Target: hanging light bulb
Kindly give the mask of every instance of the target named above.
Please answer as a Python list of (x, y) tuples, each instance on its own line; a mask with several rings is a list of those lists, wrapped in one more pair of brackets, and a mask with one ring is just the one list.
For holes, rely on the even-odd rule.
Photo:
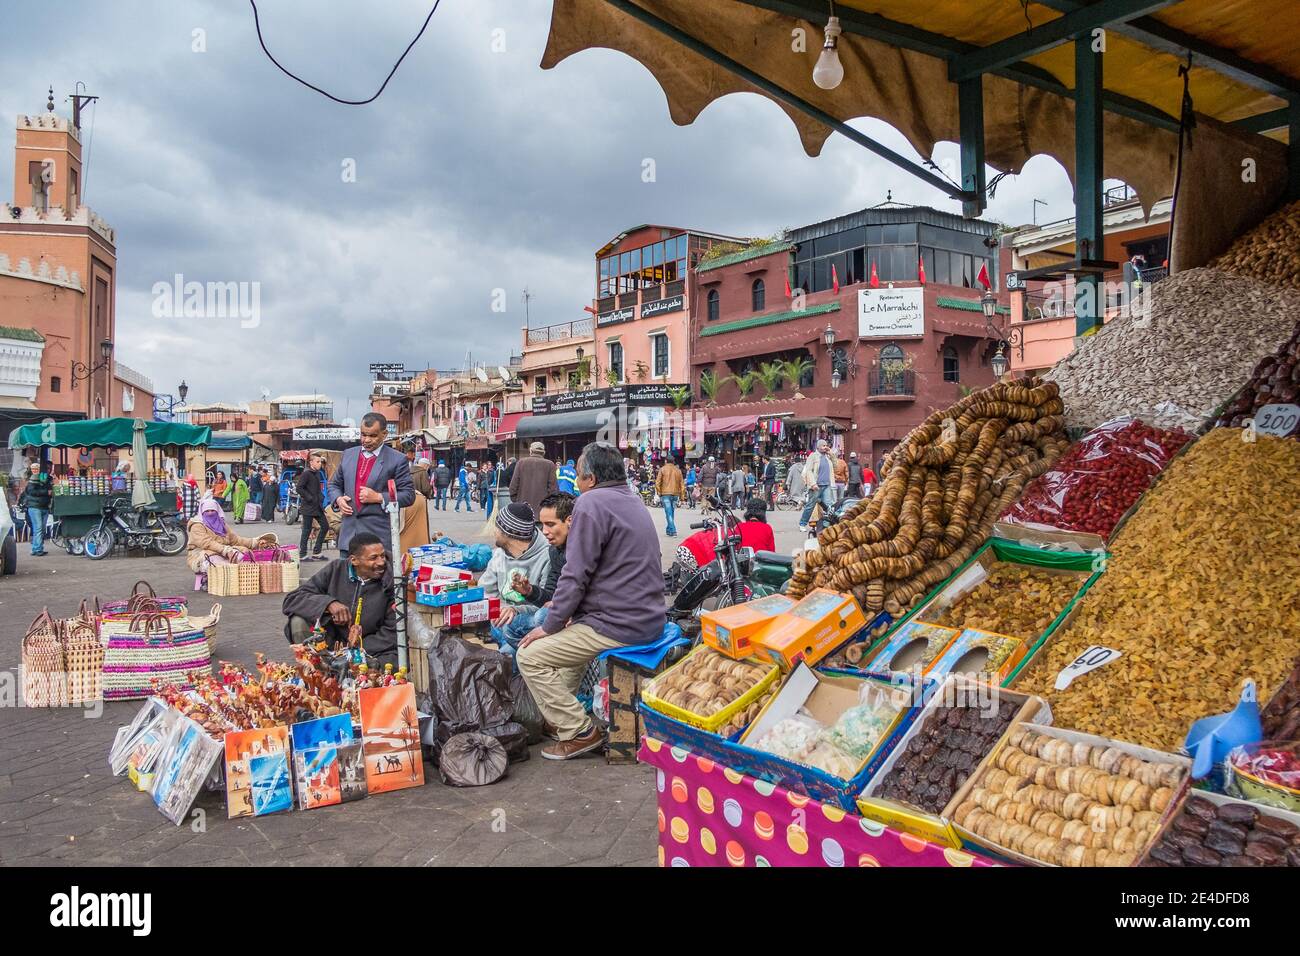
[(830, 16), (824, 31), (824, 45), (812, 74), (813, 81), (820, 89), (831, 90), (837, 88), (843, 80), (844, 72), (837, 50), (837, 38), (841, 33), (838, 16)]

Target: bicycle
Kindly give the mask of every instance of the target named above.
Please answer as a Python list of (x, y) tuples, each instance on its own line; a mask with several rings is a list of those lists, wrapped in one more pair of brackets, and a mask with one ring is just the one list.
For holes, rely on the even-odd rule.
[(804, 502), (792, 496), (789, 491), (787, 483), (779, 480), (775, 485), (774, 502), (773, 502), (775, 510), (796, 510), (800, 509), (804, 506)]

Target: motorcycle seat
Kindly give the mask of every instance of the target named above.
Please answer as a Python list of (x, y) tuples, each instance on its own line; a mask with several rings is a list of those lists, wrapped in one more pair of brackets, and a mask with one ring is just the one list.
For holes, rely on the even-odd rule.
[(755, 552), (754, 558), (756, 562), (789, 567), (793, 567), (793, 556), (764, 550), (760, 550)]

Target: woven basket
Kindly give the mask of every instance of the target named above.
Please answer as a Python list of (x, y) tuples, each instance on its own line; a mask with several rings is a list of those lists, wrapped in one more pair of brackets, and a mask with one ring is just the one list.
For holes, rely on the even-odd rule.
[(146, 580), (136, 581), (127, 600), (109, 601), (99, 606), (99, 613), (102, 618), (128, 617), (142, 610), (157, 611), (171, 617), (179, 617), (185, 615), (187, 608), (187, 598), (180, 596), (158, 596), (154, 588)]
[(187, 619), (177, 620), (143, 611), (134, 617), (123, 632), (119, 622), (105, 625), (108, 637), (103, 666), (103, 696), (105, 700), (142, 699), (153, 695), (155, 679), (159, 684), (174, 684), (186, 689), (192, 687), (189, 674), (210, 674), (212, 657), (207, 632)]
[(259, 581), (261, 593), (283, 593), (282, 564), (275, 562), (268, 562), (255, 564), (259, 573)]
[(260, 575), (258, 564), (249, 562), (239, 563), (211, 563), (208, 568), (207, 576), (208, 584), (208, 593), (213, 596), (246, 596), (260, 594)]
[(208, 615), (189, 615), (188, 620), (192, 626), (202, 628), (207, 639), (210, 651), (215, 657), (217, 631), (223, 605), (219, 603), (214, 603)]
[(297, 562), (292, 560), (287, 560), (280, 565), (283, 591), (287, 593), (299, 589), (301, 582), (300, 568)]
[(100, 637), (98, 623), (92, 618), (87, 619), (83, 616), (66, 622), (64, 628), (64, 652), (68, 699), (69, 705), (77, 705), (102, 699), (102, 680), (105, 649)]
[(258, 563), (249, 562), (237, 563), (238, 593), (243, 596), (257, 595), (260, 591), (260, 572)]
[(59, 623), (50, 616), (48, 610), (43, 610), (31, 624), (21, 646), (21, 656), (24, 705), (28, 707), (41, 707), (64, 706), (67, 702), (67, 686), (64, 650), (59, 633)]

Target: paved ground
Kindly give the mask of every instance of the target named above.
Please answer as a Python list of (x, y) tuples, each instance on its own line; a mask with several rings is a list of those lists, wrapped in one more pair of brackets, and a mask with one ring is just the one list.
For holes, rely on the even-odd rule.
[[(657, 856), (653, 774), (644, 766), (608, 766), (597, 756), (561, 763), (541, 760), (534, 748), (532, 759), (512, 765), (506, 779), (490, 787), (466, 790), (444, 786), (428, 765), (426, 787), (378, 796), (343, 806), (231, 822), (218, 796), (205, 793), (197, 805), (205, 814), (201, 825), (172, 826), (127, 780), (111, 776), (106, 759), (113, 735), (139, 708), (136, 702), (108, 704), (99, 713), (77, 709), (28, 709), (20, 706), (17, 679), (21, 640), (28, 624), (46, 605), (55, 616), (72, 615), (83, 597), (123, 598), (137, 579), (147, 578), (163, 593), (188, 593), (194, 580), (181, 558), (111, 558), (97, 563), (52, 549), (49, 557), (33, 560), (22, 546), (17, 576), (0, 579), (0, 864), (201, 865), (653, 865)], [(280, 656), (286, 650), (277, 595), (225, 599), (217, 655), (251, 665), (256, 650)], [(460, 540), (470, 540), (485, 531), (481, 511), (471, 515), (448, 513), (443, 529)], [(795, 512), (774, 515), (779, 548), (788, 551), (800, 542)], [(676, 548), (674, 540), (662, 537), (665, 562)], [(210, 599), (200, 593), (192, 605), (205, 611)], [(278, 529), (296, 544), (298, 528)], [(699, 513), (687, 512), (678, 520), (681, 529)], [(651, 511), (662, 530), (663, 512)]]

